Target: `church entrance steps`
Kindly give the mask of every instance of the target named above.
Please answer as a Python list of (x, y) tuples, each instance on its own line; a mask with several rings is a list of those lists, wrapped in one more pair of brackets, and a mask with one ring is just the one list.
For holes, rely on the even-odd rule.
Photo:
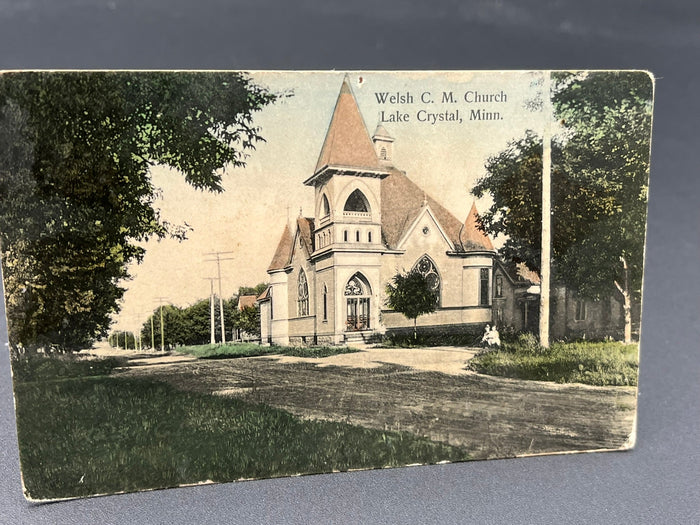
[(345, 344), (349, 345), (356, 344), (368, 344), (380, 342), (381, 336), (373, 331), (367, 331), (358, 331), (346, 332), (344, 335), (344, 340)]

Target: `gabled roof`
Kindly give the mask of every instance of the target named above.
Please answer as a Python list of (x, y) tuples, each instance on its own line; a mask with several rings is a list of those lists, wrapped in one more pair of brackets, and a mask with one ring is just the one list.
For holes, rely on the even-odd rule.
[(238, 310), (242, 310), (247, 307), (254, 307), (257, 299), (257, 295), (241, 295), (238, 299)]
[[(423, 209), (425, 204), (429, 205), (437, 220), (456, 249), (462, 251), (462, 244), (465, 251), (479, 251), (484, 250), (493, 251), (493, 246), (490, 240), (480, 231), (473, 231), (476, 227), (468, 218), (464, 225), (445, 208), (413, 182), (402, 171), (390, 167), (388, 176), (381, 181), (382, 233), (384, 243), (388, 248), (395, 249), (402, 238), (418, 217)], [(473, 205), (470, 215), (477, 212)], [(469, 239), (468, 243), (460, 241), (460, 233), (463, 241)]]
[(282, 269), (287, 266), (291, 257), (293, 245), (293, 239), (288, 225), (285, 225), (285, 227), (272, 260), (268, 268), (268, 272)]
[(464, 248), (467, 251), (475, 249), (477, 250), (481, 249), (494, 250), (492, 242), (489, 238), (479, 227), (479, 218), (475, 203), (473, 203), (462, 230), (459, 237), (460, 243)]
[(527, 265), (523, 262), (519, 262), (509, 261), (507, 262), (497, 259), (498, 263), (512, 282), (517, 285), (541, 285), (541, 280), (539, 274), (535, 271), (529, 269)]
[(314, 172), (317, 173), (327, 166), (351, 167), (378, 170), (382, 170), (373, 145), (353, 94), (347, 76), (343, 82), (319, 158)]

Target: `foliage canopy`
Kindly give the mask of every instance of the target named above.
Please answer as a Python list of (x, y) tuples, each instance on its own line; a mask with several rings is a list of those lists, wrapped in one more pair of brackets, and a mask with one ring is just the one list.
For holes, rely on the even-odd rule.
[(253, 123), (253, 114), (278, 97), (240, 73), (31, 72), (0, 75), (0, 236), (7, 301), (10, 342), (28, 347), (54, 346), (66, 350), (80, 349), (106, 334), (112, 314), (118, 311), (124, 288), (119, 284), (129, 278), (128, 265), (143, 259), (143, 240), (168, 236), (183, 238), (188, 227), (164, 222), (154, 204), (159, 194), (148, 173), (151, 167), (158, 164), (176, 168), (194, 188), (220, 193), (225, 166), (244, 166), (248, 155), (263, 138)]
[[(596, 298), (610, 294), (614, 283), (622, 282), (624, 269), (621, 258), (628, 262), (630, 290), (638, 294), (641, 288), (649, 169), (649, 145), (651, 130), (651, 108), (653, 84), (645, 72), (593, 72), (585, 74), (563, 73), (554, 77), (553, 109), (561, 128), (552, 146), (552, 241), (553, 275), (585, 296)], [(488, 159), (485, 174), (471, 191), (478, 197), (488, 194), (493, 198), (493, 205), (481, 216), (482, 228), (490, 234), (508, 236), (500, 252), (505, 259), (525, 262), (532, 270), (540, 270), (542, 143), (536, 133), (528, 132), (525, 136), (512, 141), (506, 149)]]
[(414, 321), (414, 339), (416, 336), (416, 326), (417, 318), (422, 315), (434, 312), (437, 309), (438, 299), (428, 280), (417, 268), (407, 273), (397, 273), (386, 287), (387, 300), (386, 302), (389, 307), (405, 316), (405, 317)]

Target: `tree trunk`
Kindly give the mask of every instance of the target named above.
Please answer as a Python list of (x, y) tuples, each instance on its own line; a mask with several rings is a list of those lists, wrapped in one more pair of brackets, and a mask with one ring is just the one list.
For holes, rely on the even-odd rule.
[(623, 287), (616, 280), (614, 284), (623, 297), (624, 328), (624, 341), (627, 345), (632, 342), (632, 326), (631, 303), (631, 297), (629, 289), (628, 267), (625, 258), (621, 255), (620, 260), (623, 266)]
[(417, 318), (414, 318), (414, 342), (417, 341)]

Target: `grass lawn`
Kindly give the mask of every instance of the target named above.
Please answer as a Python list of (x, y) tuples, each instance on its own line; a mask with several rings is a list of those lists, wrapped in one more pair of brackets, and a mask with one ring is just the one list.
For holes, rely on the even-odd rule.
[(354, 348), (339, 346), (316, 346), (308, 347), (264, 346), (253, 343), (234, 343), (223, 345), (203, 345), (179, 347), (175, 349), (176, 352), (206, 359), (219, 359), (260, 356), (263, 355), (285, 355), (303, 357), (320, 358), (340, 354), (356, 352), (360, 350)]
[[(406, 433), (371, 430), (342, 423), (303, 420), (284, 411), (259, 404), (246, 403), (237, 399), (180, 391), (166, 384), (148, 380), (120, 378), (108, 375), (90, 375), (91, 368), (82, 368), (58, 379), (23, 380), (15, 373), (15, 389), (21, 465), (27, 496), (33, 499), (61, 498), (171, 486), (208, 480), (219, 481), (280, 476), (445, 461), (461, 461), (470, 459), (464, 451)], [(106, 369), (97, 365), (100, 374)]]
[(469, 363), (469, 368), (485, 374), (532, 380), (552, 381), (560, 383), (580, 383), (599, 386), (613, 385), (618, 386), (636, 386), (638, 379), (638, 344), (627, 345), (617, 342), (590, 342), (552, 343), (549, 349), (542, 349), (521, 337), (517, 342), (504, 344), (502, 349), (483, 353), (473, 358)]

